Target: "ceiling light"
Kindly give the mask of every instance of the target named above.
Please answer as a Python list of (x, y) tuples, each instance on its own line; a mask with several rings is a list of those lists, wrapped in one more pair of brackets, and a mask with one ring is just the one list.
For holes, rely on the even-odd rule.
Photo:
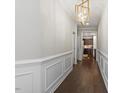
[(86, 23), (86, 25), (89, 25), (89, 23)]
[(80, 17), (83, 15), (80, 13), (77, 15)]
[(89, 0), (82, 0), (81, 2), (75, 5), (75, 9), (76, 17), (77, 21), (82, 22), (82, 24), (86, 23), (84, 24), (89, 25), (89, 23), (86, 24), (87, 21), (89, 21), (89, 10), (90, 12), (89, 7)]
[(88, 12), (85, 10), (82, 12), (85, 14)]

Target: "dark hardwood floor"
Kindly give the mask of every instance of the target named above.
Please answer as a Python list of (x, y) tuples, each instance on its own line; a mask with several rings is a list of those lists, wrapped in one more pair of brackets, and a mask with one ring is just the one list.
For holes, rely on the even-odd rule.
[(94, 59), (84, 59), (83, 62), (79, 62), (76, 66), (75, 64), (73, 70), (69, 75), (63, 82), (55, 92), (56, 93), (107, 93), (107, 91), (105, 87), (104, 83), (99, 70), (97, 64)]

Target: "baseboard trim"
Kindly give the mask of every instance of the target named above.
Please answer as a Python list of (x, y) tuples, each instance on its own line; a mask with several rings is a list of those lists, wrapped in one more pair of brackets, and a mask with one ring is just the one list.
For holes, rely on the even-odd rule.
[(56, 90), (61, 84), (65, 79), (71, 72), (73, 69), (73, 67), (70, 67), (66, 73), (64, 73), (64, 74), (60, 80), (55, 86), (52, 90), (51, 93), (54, 93)]
[[(98, 64), (99, 69), (104, 82), (106, 88), (108, 91), (108, 81), (105, 74), (105, 64), (108, 64), (108, 55), (103, 52), (99, 49), (96, 49), (96, 51), (98, 54), (96, 56), (96, 60)], [(103, 63), (102, 64), (104, 64), (102, 68), (101, 65), (101, 61), (102, 62), (105, 62)], [(101, 60), (102, 57), (102, 61)]]
[(102, 70), (100, 70), (104, 83), (107, 90), (108, 90), (108, 86), (107, 81), (104, 74)]
[(60, 57), (65, 55), (72, 54), (72, 51), (67, 51), (69, 52), (66, 52), (58, 54), (51, 56), (42, 58), (34, 59), (28, 59), (16, 61), (15, 64), (17, 66), (29, 64), (33, 64), (44, 63), (46, 61), (47, 61)]
[(99, 70), (100, 70), (100, 73), (104, 82), (105, 86), (108, 92), (108, 82), (105, 77), (104, 73), (101, 69), (99, 63), (97, 62)]

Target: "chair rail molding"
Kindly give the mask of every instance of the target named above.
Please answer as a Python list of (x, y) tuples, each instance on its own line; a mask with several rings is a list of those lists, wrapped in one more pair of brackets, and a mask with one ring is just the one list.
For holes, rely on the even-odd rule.
[(16, 80), (16, 93), (34, 93), (54, 93), (54, 92), (64, 80), (72, 70), (73, 68), (73, 64), (72, 59), (73, 61), (72, 51), (67, 51), (69, 52), (66, 52), (55, 55), (48, 57), (37, 59), (22, 60), (17, 62), (16, 62), (15, 66)]
[(63, 53), (62, 53), (51, 56), (41, 58), (35, 59), (31, 59), (19, 60), (15, 62), (15, 64), (16, 66), (29, 64), (33, 64), (44, 63), (46, 61), (47, 61), (60, 57), (65, 55), (72, 54), (72, 51), (68, 51)]

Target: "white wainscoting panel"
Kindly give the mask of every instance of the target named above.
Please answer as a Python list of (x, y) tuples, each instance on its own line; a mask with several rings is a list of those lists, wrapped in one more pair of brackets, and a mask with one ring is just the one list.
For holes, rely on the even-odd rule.
[[(40, 93), (41, 91), (41, 86), (40, 81), (41, 83), (41, 67), (42, 66), (38, 65), (33, 64), (35, 65), (29, 65), (25, 64), (27, 65), (16, 66), (16, 72), (15, 70), (16, 76), (15, 75), (16, 85), (16, 93)], [(33, 92), (28, 92), (31, 91)]]
[(108, 79), (108, 63), (105, 63), (105, 74), (107, 81)]
[(45, 73), (46, 75), (46, 85), (45, 83), (46, 87), (46, 91), (47, 90), (55, 84), (57, 80), (61, 77), (63, 73), (62, 74), (63, 66), (61, 59), (60, 61), (56, 62), (55, 63), (48, 66), (47, 65)]
[(71, 67), (72, 67), (73, 64), (71, 59), (71, 55), (67, 55), (65, 58), (64, 70), (65, 72)]
[(108, 59), (107, 55), (103, 53), (103, 52), (98, 49), (97, 48), (96, 55), (96, 60), (98, 63), (99, 68), (104, 81), (105, 85), (108, 91)]
[[(17, 62), (16, 67), (16, 77), (15, 75), (16, 81), (16, 93), (54, 93), (54, 92), (59, 86), (72, 70), (73, 68), (72, 56), (72, 52), (67, 52), (60, 54), (56, 55), (43, 59), (28, 60), (28, 62), (26, 62), (27, 60), (20, 61), (19, 65)], [(21, 63), (22, 61), (22, 65)]]
[[(16, 82), (15, 80), (16, 84), (16, 93), (33, 93), (33, 73), (31, 72), (32, 73), (28, 72), (27, 73), (23, 73), (18, 75), (16, 75), (16, 80), (15, 78)], [(27, 88), (27, 86), (28, 86), (28, 87)]]

